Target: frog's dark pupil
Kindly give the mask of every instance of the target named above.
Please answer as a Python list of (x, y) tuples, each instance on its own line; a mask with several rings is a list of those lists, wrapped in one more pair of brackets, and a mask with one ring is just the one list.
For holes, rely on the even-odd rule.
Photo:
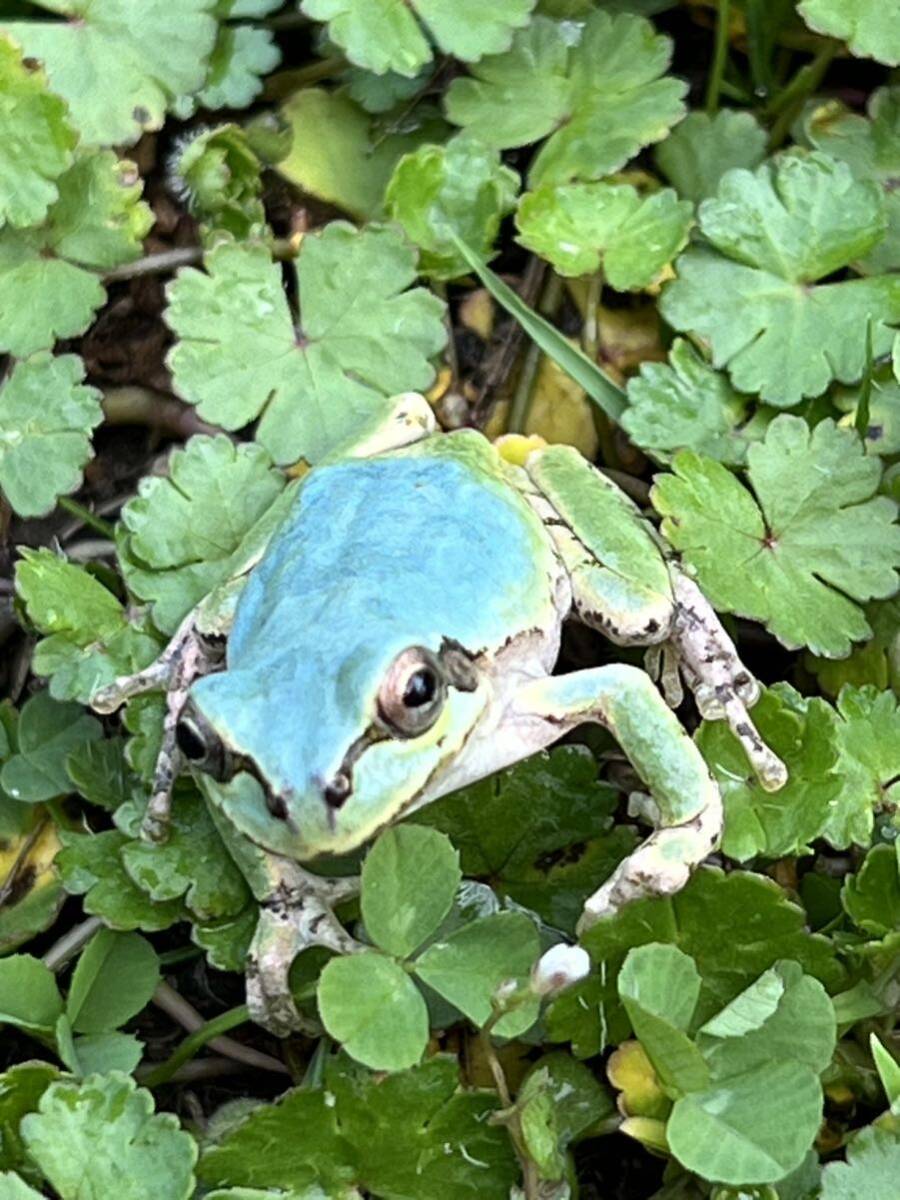
[(433, 671), (423, 668), (416, 671), (410, 676), (403, 694), (403, 703), (408, 708), (418, 708), (431, 702), (434, 698), (437, 688), (437, 681)]
[(190, 723), (183, 721), (178, 723), (176, 730), (176, 740), (177, 744), (186, 757), (192, 761), (198, 761), (206, 757), (207, 749), (205, 743), (195, 729)]

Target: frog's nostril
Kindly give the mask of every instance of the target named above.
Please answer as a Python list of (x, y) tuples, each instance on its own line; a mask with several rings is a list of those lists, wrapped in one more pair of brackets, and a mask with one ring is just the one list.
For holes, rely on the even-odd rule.
[(352, 783), (350, 777), (344, 772), (339, 772), (325, 785), (323, 794), (326, 803), (330, 808), (339, 809), (344, 804), (351, 794), (352, 790)]

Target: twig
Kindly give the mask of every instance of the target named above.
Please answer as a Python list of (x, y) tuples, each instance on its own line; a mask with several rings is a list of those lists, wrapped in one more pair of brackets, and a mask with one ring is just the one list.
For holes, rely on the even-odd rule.
[(199, 262), (203, 254), (203, 247), (197, 246), (181, 247), (149, 255), (117, 267), (105, 274), (104, 281), (108, 283), (127, 280), (147, 275), (168, 273), (182, 266)]
[(218, 1053), (249, 1066), (288, 1075), (287, 1067), (278, 1059), (223, 1035), (228, 1030), (248, 1021), (249, 1015), (246, 1005), (236, 1007), (207, 1022), (171, 985), (160, 983), (151, 1001), (191, 1033), (166, 1062), (155, 1068), (148, 1079), (163, 1073), (157, 1082), (165, 1082), (182, 1064), (190, 1059), (207, 1043)]
[(63, 968), (103, 926), (102, 920), (97, 917), (91, 917), (68, 930), (42, 957), (43, 964), (56, 973)]
[(195, 408), (161, 392), (142, 386), (128, 385), (105, 390), (103, 400), (103, 412), (108, 425), (143, 425), (178, 440), (185, 440), (197, 433), (211, 435), (222, 434), (222, 429), (201, 419), (197, 414)]

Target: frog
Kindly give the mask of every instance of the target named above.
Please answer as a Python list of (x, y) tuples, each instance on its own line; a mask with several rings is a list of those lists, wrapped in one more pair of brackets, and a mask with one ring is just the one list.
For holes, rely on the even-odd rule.
[[(346, 955), (362, 948), (335, 913), (359, 892), (358, 876), (330, 877), (316, 870), (316, 861), (357, 851), (387, 827), (446, 795), (544, 750), (584, 723), (607, 728), (646, 788), (638, 809), (654, 828), (585, 902), (578, 933), (643, 897), (675, 895), (720, 843), (724, 814), (719, 789), (700, 751), (674, 712), (686, 682), (704, 719), (727, 721), (763, 787), (775, 791), (786, 782), (786, 768), (760, 737), (749, 714), (761, 692), (711, 605), (634, 500), (570, 445), (495, 444), (475, 428), (441, 432), (423, 396), (399, 396), (383, 425), (361, 442), (333, 454), (291, 485), (251, 533), (231, 577), (190, 612), (156, 663), (103, 689), (91, 700), (96, 711), (111, 713), (129, 696), (161, 687), (167, 695), (163, 742), (143, 833), (151, 841), (165, 840), (173, 782), (185, 768), (199, 783), (217, 826), (259, 901), (260, 917), (247, 960), (247, 1001), (254, 1019), (281, 1037), (304, 1024), (290, 991), (289, 970), (298, 953), (313, 945)], [(616, 647), (647, 647), (655, 670), (617, 661), (561, 673), (556, 670), (564, 624), (571, 619), (597, 630)]]

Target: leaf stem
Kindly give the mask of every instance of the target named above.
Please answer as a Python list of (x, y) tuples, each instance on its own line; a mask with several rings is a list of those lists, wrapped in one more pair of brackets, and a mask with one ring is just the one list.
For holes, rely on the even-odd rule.
[[(525, 353), (511, 404), (507, 425), (508, 431), (512, 433), (524, 433), (527, 423), (533, 397), (535, 382), (542, 352), (540, 347), (534, 340), (529, 340)], [(563, 295), (562, 279), (552, 271), (547, 278), (536, 309), (541, 315), (552, 317), (558, 307)]]
[(240, 1005), (225, 1012), (207, 1022), (184, 1039), (171, 1055), (163, 1062), (141, 1076), (141, 1083), (148, 1088), (153, 1088), (168, 1082), (179, 1068), (195, 1057), (202, 1048), (214, 1039), (249, 1021), (249, 1011), (246, 1005)]
[(721, 89), (727, 63), (729, 42), (730, 0), (718, 0), (718, 12), (712, 65), (708, 79), (705, 104), (707, 113), (712, 116), (718, 111)]
[(112, 524), (97, 516), (84, 506), (69, 497), (59, 497), (58, 506), (76, 517), (86, 526), (106, 539), (114, 539), (115, 530)]
[(792, 123), (803, 104), (810, 95), (818, 89), (841, 44), (835, 40), (828, 40), (812, 60), (799, 69), (794, 76), (765, 109), (765, 116), (778, 118), (774, 122), (770, 135), (770, 148), (775, 149), (783, 142), (789, 131)]

